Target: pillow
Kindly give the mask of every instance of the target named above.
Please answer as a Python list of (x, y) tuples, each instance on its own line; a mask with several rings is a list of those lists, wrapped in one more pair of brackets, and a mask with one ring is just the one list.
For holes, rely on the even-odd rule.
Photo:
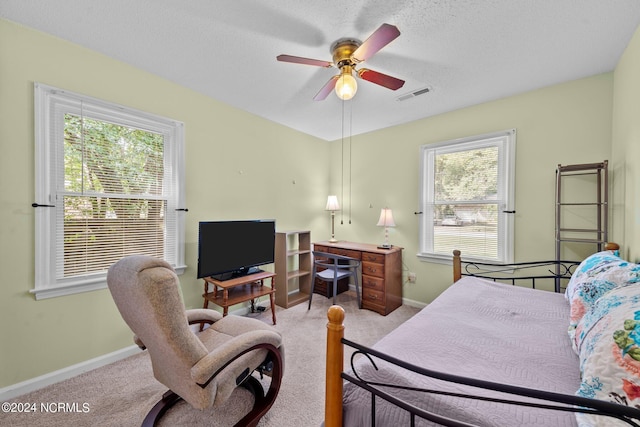
[[(581, 338), (579, 348), (580, 371), (582, 380), (576, 395), (589, 398), (593, 398), (631, 406), (640, 405), (640, 287), (630, 286), (612, 290), (595, 302), (591, 311), (584, 316), (579, 325)], [(609, 426), (616, 425), (613, 418), (583, 414), (576, 414), (579, 426)]]
[(581, 262), (572, 275), (565, 291), (565, 297), (570, 303), (576, 297), (575, 293), (580, 291), (582, 283), (600, 272), (612, 263), (622, 260), (617, 254), (611, 251), (603, 251), (591, 255)]
[(597, 300), (609, 291), (618, 287), (628, 286), (640, 282), (640, 265), (626, 261), (609, 251), (603, 251), (590, 256), (581, 263), (573, 274), (565, 291), (565, 295), (570, 305), (570, 319), (568, 333), (573, 346), (576, 351), (575, 342), (575, 329), (582, 318), (591, 308)]

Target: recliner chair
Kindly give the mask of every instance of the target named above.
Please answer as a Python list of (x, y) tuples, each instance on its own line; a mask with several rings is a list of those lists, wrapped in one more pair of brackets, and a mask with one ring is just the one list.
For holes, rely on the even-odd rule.
[[(182, 398), (196, 409), (218, 407), (226, 401), (236, 387), (243, 386), (254, 394), (255, 402), (252, 410), (236, 426), (255, 426), (263, 415), (270, 409), (278, 394), (284, 369), (284, 351), (281, 334), (271, 326), (255, 319), (232, 315), (224, 317), (215, 310), (203, 309), (185, 310), (178, 279), (173, 268), (166, 262), (150, 256), (135, 255), (123, 258), (110, 267), (107, 277), (108, 286), (117, 307), (126, 323), (134, 333), (134, 341), (149, 352), (155, 378), (170, 389), (146, 416), (142, 426), (152, 426), (174, 404)], [(251, 374), (255, 371), (272, 376), (266, 396), (259, 380)], [(203, 332), (196, 333), (189, 325), (202, 323), (210, 324)]]

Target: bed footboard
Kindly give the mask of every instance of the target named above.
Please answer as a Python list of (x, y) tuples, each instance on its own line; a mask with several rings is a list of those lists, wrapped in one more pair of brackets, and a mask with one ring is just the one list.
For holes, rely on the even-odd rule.
[(341, 376), (343, 370), (344, 348), (342, 341), (344, 337), (344, 325), (343, 323), (345, 315), (344, 309), (338, 305), (334, 305), (329, 308), (327, 315), (328, 319), (327, 330), (326, 377), (325, 400), (325, 427), (342, 427), (343, 412), (342, 407), (343, 381)]

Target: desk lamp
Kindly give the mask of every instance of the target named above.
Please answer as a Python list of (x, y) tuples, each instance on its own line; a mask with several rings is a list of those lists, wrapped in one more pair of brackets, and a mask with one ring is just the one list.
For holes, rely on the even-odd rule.
[(328, 241), (332, 243), (338, 242), (335, 238), (334, 225), (335, 215), (335, 211), (340, 210), (337, 197), (336, 195), (329, 195), (327, 200), (327, 204), (325, 210), (330, 211), (331, 213), (331, 239)]
[(385, 240), (383, 244), (377, 247), (387, 249), (392, 248), (392, 245), (388, 243), (388, 227), (395, 227), (395, 223), (393, 217), (391, 209), (387, 208), (382, 208), (377, 226), (385, 226)]

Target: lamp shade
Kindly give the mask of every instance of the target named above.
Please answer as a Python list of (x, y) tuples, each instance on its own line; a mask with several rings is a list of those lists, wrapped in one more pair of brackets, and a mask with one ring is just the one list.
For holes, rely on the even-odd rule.
[(329, 195), (327, 201), (326, 207), (325, 210), (330, 211), (335, 211), (340, 210), (337, 197), (336, 195)]
[(382, 208), (381, 211), (379, 219), (377, 226), (391, 227), (395, 227), (395, 224), (392, 213), (392, 210), (388, 208)]

